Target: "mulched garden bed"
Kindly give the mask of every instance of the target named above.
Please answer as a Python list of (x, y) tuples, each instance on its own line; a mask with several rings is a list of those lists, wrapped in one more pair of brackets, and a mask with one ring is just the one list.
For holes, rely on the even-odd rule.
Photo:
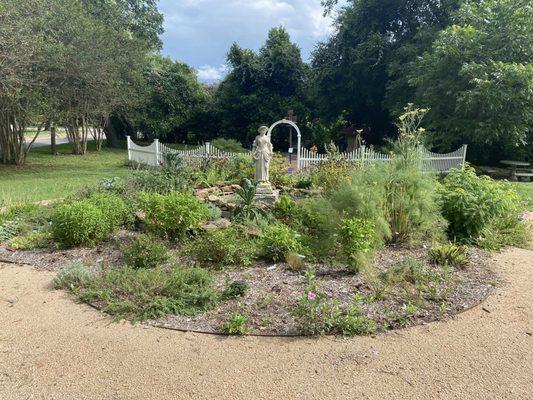
[[(321, 290), (328, 291), (341, 308), (347, 309), (352, 304), (355, 293), (359, 293), (365, 301), (361, 304), (362, 314), (373, 318), (380, 330), (391, 329), (426, 323), (448, 317), (477, 305), (491, 293), (498, 281), (497, 275), (490, 267), (488, 254), (477, 249), (470, 249), (471, 264), (463, 270), (450, 268), (448, 279), (438, 283), (438, 292), (446, 294), (445, 299), (425, 301), (414, 293), (384, 288), (381, 296), (376, 296), (376, 288), (364, 274), (354, 274), (342, 265), (314, 265), (317, 284)], [(180, 330), (220, 333), (222, 325), (235, 311), (247, 316), (252, 335), (299, 335), (298, 319), (293, 315), (293, 310), (306, 290), (305, 271), (295, 272), (288, 270), (284, 263), (271, 264), (256, 262), (252, 267), (241, 269), (214, 270), (216, 288), (222, 290), (231, 281), (243, 281), (250, 287), (244, 297), (224, 302), (212, 310), (195, 317), (170, 316), (157, 320), (145, 321), (144, 324)], [(30, 264), (41, 270), (59, 271), (67, 261), (79, 260), (88, 265), (121, 266), (119, 244), (129, 240), (134, 235), (123, 230), (109, 240), (94, 248), (80, 248), (69, 250), (42, 249), (27, 251), (13, 251), (0, 246), (0, 261)], [(437, 268), (428, 263), (428, 246), (418, 246), (414, 248), (399, 246), (389, 246), (378, 252), (374, 265), (378, 275), (396, 267), (401, 260), (412, 259), (425, 263), (426, 268)], [(178, 262), (184, 264), (193, 262), (177, 255)]]

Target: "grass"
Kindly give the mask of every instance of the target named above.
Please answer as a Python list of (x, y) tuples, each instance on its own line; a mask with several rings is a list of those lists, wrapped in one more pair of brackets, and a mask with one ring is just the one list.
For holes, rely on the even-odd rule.
[(87, 155), (82, 156), (70, 155), (70, 147), (66, 144), (57, 146), (58, 155), (52, 156), (48, 147), (31, 148), (26, 165), (20, 167), (9, 165), (0, 165), (0, 207), (9, 205), (61, 198), (73, 194), (84, 186), (94, 184), (104, 178), (121, 177), (126, 175), (128, 170), (125, 166), (127, 159), (126, 149), (109, 149), (105, 148), (100, 152), (95, 151), (93, 142), (89, 142)]
[(533, 182), (510, 182), (511, 187), (514, 189), (519, 196), (524, 206), (524, 209), (528, 211), (533, 211)]

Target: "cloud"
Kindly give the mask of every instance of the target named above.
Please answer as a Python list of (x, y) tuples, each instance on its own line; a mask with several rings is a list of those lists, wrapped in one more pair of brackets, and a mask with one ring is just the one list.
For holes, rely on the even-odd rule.
[(209, 81), (222, 79), (226, 72), (219, 66), (226, 61), (227, 53), (232, 43), (237, 42), (240, 46), (257, 50), (265, 41), (269, 30), (273, 27), (283, 25), (291, 35), (291, 39), (301, 47), (304, 60), (308, 60), (313, 49), (318, 41), (326, 39), (332, 30), (330, 17), (324, 18), (320, 0), (160, 0), (159, 7), (165, 17), (165, 33), (162, 38), (164, 43), (163, 53), (176, 60), (185, 62), (198, 70), (199, 79)]
[(223, 64), (218, 67), (214, 67), (209, 65), (204, 65), (197, 68), (197, 75), (199, 80), (205, 82), (215, 82), (220, 80), (224, 78), (227, 73), (228, 69), (227, 65)]

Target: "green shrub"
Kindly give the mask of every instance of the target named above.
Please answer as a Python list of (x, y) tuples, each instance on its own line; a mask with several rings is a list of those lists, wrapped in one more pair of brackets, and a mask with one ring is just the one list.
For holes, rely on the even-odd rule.
[(388, 180), (388, 167), (385, 165), (376, 165), (368, 164), (361, 169), (352, 173), (350, 183), (339, 188), (332, 193), (330, 197), (332, 206), (337, 213), (341, 214), (346, 218), (359, 218), (369, 221), (374, 224), (375, 233), (374, 237), (376, 247), (392, 237), (391, 230), (387, 216), (387, 191), (386, 187)]
[(100, 209), (104, 215), (109, 225), (111, 230), (113, 230), (121, 226), (128, 225), (133, 222), (133, 216), (132, 209), (127, 205), (123, 199), (116, 194), (108, 192), (102, 192), (90, 196), (86, 201)]
[(338, 327), (338, 331), (344, 336), (366, 335), (370, 335), (376, 332), (376, 325), (374, 321), (370, 318), (365, 316), (348, 314), (339, 318), (336, 323)]
[(214, 159), (207, 159), (200, 168), (195, 170), (194, 175), (195, 185), (202, 187), (211, 187), (229, 181), (232, 172), (229, 160), (223, 159)]
[(342, 187), (350, 184), (352, 174), (350, 173), (357, 167), (345, 159), (340, 157), (339, 149), (332, 143), (326, 147), (328, 159), (319, 163), (311, 172), (310, 179), (313, 185), (318, 188), (321, 188), (326, 195), (328, 195)]
[(95, 275), (79, 261), (74, 261), (69, 263), (60, 270), (54, 278), (52, 284), (53, 288), (57, 290), (61, 289), (66, 290), (75, 291), (87, 285)]
[(22, 224), (19, 220), (15, 219), (16, 220), (7, 220), (0, 224), (0, 242), (3, 242), (8, 240), (16, 236), (20, 232)]
[(224, 300), (230, 300), (245, 296), (245, 295), (249, 288), (249, 286), (246, 282), (242, 281), (233, 281), (226, 287), (222, 293), (221, 298)]
[(533, 241), (530, 229), (527, 222), (519, 221), (516, 215), (514, 216), (510, 215), (510, 216), (499, 218), (495, 218), (486, 226), (482, 230), (475, 243), (486, 250), (497, 251), (506, 246), (513, 246), (525, 248), (531, 248)]
[(289, 187), (293, 186), (294, 181), (293, 176), (288, 174), (289, 165), (285, 156), (278, 153), (274, 153), (273, 157), (270, 164), (270, 168), (269, 175), (270, 181), (274, 187)]
[(295, 213), (296, 208), (296, 204), (291, 197), (286, 195), (282, 195), (275, 204), (274, 209), (274, 216), (278, 219), (284, 222), (288, 222)]
[(340, 220), (339, 214), (328, 199), (321, 197), (315, 197), (298, 201), (294, 219), (289, 220), (291, 227), (302, 234), (301, 240), (306, 249), (311, 253), (309, 254), (318, 260), (326, 260), (336, 256), (337, 246), (337, 233)]
[(225, 322), (222, 327), (222, 331), (227, 334), (232, 335), (244, 335), (250, 331), (250, 329), (247, 324), (248, 318), (241, 314), (237, 313), (233, 313)]
[(72, 247), (82, 245), (93, 245), (103, 238), (110, 232), (111, 228), (109, 223), (105, 215), (100, 208), (86, 201), (72, 201), (74, 202), (64, 204), (58, 207), (52, 217), (52, 230), (53, 240), (66, 247)]
[(309, 269), (306, 274), (306, 288), (293, 312), (297, 319), (301, 332), (308, 335), (342, 334), (346, 336), (370, 334), (376, 332), (376, 326), (373, 320), (361, 314), (359, 297), (356, 298), (349, 310), (343, 311), (338, 305), (333, 297), (333, 293), (324, 291), (318, 288), (313, 269)]
[(241, 188), (237, 189), (235, 193), (240, 197), (240, 202), (233, 211), (232, 216), (233, 220), (241, 222), (256, 222), (266, 215), (265, 211), (256, 204), (255, 199), (256, 191), (257, 187), (256, 184), (248, 179), (242, 179)]
[(163, 194), (167, 194), (175, 191), (188, 192), (192, 192), (192, 186), (189, 180), (190, 172), (187, 168), (180, 166), (178, 167), (168, 167), (160, 169), (145, 169), (132, 171), (128, 177), (125, 184), (126, 190), (133, 192), (142, 192)]
[(150, 269), (137, 269), (131, 268), (111, 269), (95, 276), (77, 291), (81, 300), (101, 307), (103, 311), (113, 315), (118, 319), (126, 318), (135, 321), (158, 318), (171, 314), (192, 316), (209, 309), (216, 304), (218, 295), (213, 286), (213, 278), (208, 271), (200, 268), (186, 268), (177, 266), (169, 269), (156, 268)]
[(123, 257), (127, 265), (134, 268), (154, 268), (168, 261), (170, 257), (168, 250), (164, 242), (157, 238), (150, 235), (139, 235), (132, 242), (122, 247), (122, 251)]
[(32, 231), (20, 236), (13, 237), (8, 243), (9, 247), (16, 250), (29, 250), (39, 248), (44, 248), (49, 247), (52, 239), (52, 232), (47, 228), (36, 231)]
[[(437, 200), (436, 185), (436, 176), (422, 169), (422, 155), (419, 149), (404, 146), (402, 150), (398, 150), (396, 156), (386, 167), (388, 171), (388, 177), (386, 185), (387, 203), (386, 201), (387, 219), (392, 235), (392, 239), (397, 242), (416, 242), (422, 239), (441, 239), (444, 234), (444, 222), (441, 216)], [(402, 146), (397, 144), (397, 148)]]
[(440, 203), (443, 215), (449, 221), (448, 236), (460, 240), (476, 240), (484, 228), (488, 227), (495, 218), (505, 219), (513, 225), (518, 224), (518, 200), (516, 194), (511, 190), (506, 188), (504, 184), (497, 182), (486, 176), (477, 176), (473, 168), (466, 166), (461, 169), (453, 171), (447, 175), (439, 187)]
[(347, 258), (350, 265), (357, 271), (362, 267), (368, 265), (369, 261), (373, 255), (373, 250), (376, 242), (375, 235), (375, 226), (372, 221), (356, 218), (342, 219), (339, 231), (339, 236), (343, 254)]
[(313, 181), (309, 175), (297, 175), (297, 179), (295, 183), (294, 184), (294, 188), (301, 189), (311, 189), (313, 185)]
[(144, 221), (148, 230), (162, 236), (171, 239), (183, 239), (187, 233), (197, 228), (208, 219), (209, 213), (207, 207), (200, 202), (197, 198), (192, 195), (183, 193), (172, 192), (165, 195), (154, 193), (141, 193), (139, 197), (141, 208), (145, 215)]
[(198, 236), (186, 246), (186, 252), (198, 261), (202, 263), (212, 263), (218, 265), (234, 265), (249, 266), (255, 257), (257, 245), (254, 240), (248, 240), (243, 232), (238, 228), (234, 227), (206, 231), (205, 234)]
[(438, 265), (446, 266), (447, 265), (462, 269), (466, 267), (469, 262), (469, 258), (466, 246), (462, 246), (451, 243), (443, 245), (435, 244), (432, 248), (429, 253), (431, 261)]
[(242, 144), (235, 139), (217, 138), (211, 142), (212, 146), (220, 150), (232, 153), (244, 153), (248, 151), (247, 149), (243, 148)]
[(284, 224), (275, 224), (264, 231), (261, 237), (262, 253), (264, 257), (275, 262), (280, 261), (285, 261), (290, 253), (297, 253), (302, 251), (302, 246), (299, 240), (299, 235)]

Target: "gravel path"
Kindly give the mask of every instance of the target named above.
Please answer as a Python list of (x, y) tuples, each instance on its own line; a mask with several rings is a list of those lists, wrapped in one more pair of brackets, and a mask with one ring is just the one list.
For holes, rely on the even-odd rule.
[(0, 265), (0, 399), (263, 399), (531, 399), (533, 395), (533, 251), (509, 249), (493, 257), (504, 283), (483, 304), (450, 320), (411, 328), (375, 337), (303, 339), (254, 338), (228, 338), (132, 326), (128, 323), (114, 323), (106, 316), (86, 306), (74, 303), (67, 294), (49, 290), (52, 274), (14, 265)]

